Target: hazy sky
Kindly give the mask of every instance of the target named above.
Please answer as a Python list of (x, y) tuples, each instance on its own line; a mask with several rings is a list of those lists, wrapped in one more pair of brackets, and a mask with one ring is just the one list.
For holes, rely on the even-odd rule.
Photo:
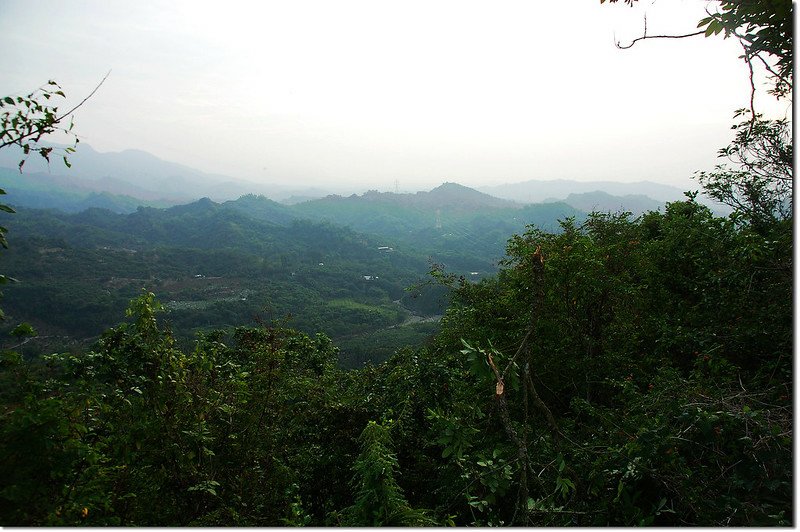
[[(473, 186), (551, 178), (633, 181), (647, 179), (685, 187), (695, 170), (713, 168), (717, 149), (730, 141), (733, 110), (748, 105), (750, 86), (738, 43), (720, 38), (646, 41), (624, 51), (614, 48), (614, 38), (626, 41), (641, 34), (645, 12), (649, 34), (692, 32), (707, 6), (699, 0), (643, 0), (634, 8), (588, 0), (466, 1), (462, 0), (214, 2), (186, 1), (75, 1), (3, 0), (0, 4), (0, 95), (28, 92), (52, 78), (60, 82), (73, 104), (87, 94), (109, 69), (113, 71), (104, 86), (76, 115), (76, 131), (99, 152), (135, 148), (209, 172), (268, 182), (317, 185), (354, 184), (367, 188), (415, 190), (450, 180)], [(787, 111), (764, 94), (759, 103), (774, 113)]]

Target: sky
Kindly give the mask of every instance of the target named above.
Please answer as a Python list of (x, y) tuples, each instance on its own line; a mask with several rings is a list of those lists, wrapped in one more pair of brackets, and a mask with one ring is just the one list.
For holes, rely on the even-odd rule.
[[(714, 168), (717, 151), (731, 140), (732, 112), (749, 104), (749, 79), (738, 43), (721, 37), (643, 41), (624, 51), (613, 45), (640, 36), (646, 16), (649, 35), (693, 33), (708, 4), (699, 0), (642, 0), (635, 6), (600, 4), (599, 0), (535, 1), (366, 0), (221, 1), (107, 1), (3, 0), (0, 4), (0, 95), (25, 94), (51, 79), (58, 80), (73, 105), (90, 92), (110, 69), (108, 80), (75, 115), (75, 130), (84, 142), (101, 152), (137, 149), (211, 173), (267, 183), (313, 186), (345, 185), (377, 190), (421, 190), (450, 180), (473, 187), (540, 179), (655, 181), (686, 188), (694, 171)], [(774, 101), (761, 90), (756, 103), (769, 115), (790, 113), (788, 104)]]

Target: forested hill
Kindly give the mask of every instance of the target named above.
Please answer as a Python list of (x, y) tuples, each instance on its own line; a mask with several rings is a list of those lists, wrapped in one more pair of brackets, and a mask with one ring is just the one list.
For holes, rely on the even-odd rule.
[(0, 186), (13, 201), (13, 205), (33, 208), (56, 209), (65, 212), (78, 212), (94, 207), (103, 208), (120, 213), (133, 212), (140, 206), (166, 207), (175, 204), (138, 187), (130, 185), (118, 186), (117, 182), (111, 178), (105, 178), (93, 183), (81, 178), (56, 175), (43, 172), (20, 174), (17, 169), (0, 168)]
[(299, 218), (294, 210), (288, 206), (274, 201), (262, 195), (246, 194), (235, 200), (230, 200), (222, 204), (222, 207), (239, 213), (258, 221), (267, 222), (282, 225), (290, 224), (294, 220)]
[(447, 182), (429, 191), (422, 191), (414, 193), (400, 193), (369, 191), (361, 195), (354, 194), (347, 197), (334, 195), (293, 205), (295, 212), (311, 217), (349, 224), (364, 223), (368, 218), (365, 214), (385, 214), (393, 217), (406, 227), (414, 229), (465, 220), (477, 215), (489, 213), (501, 216), (508, 211), (519, 210), (523, 205), (507, 200), (500, 199), (459, 184)]
[(374, 191), (347, 197), (333, 196), (294, 205), (292, 210), (301, 216), (348, 226), (359, 232), (378, 235), (386, 239), (387, 245), (404, 244), (427, 253), (451, 255), (466, 251), (482, 263), (478, 269), (487, 269), (487, 264), (502, 259), (507, 235), (531, 224), (549, 230), (556, 230), (560, 219), (571, 217), (582, 219), (587, 213), (560, 202), (524, 205), (493, 197), (455, 183), (445, 183), (431, 191), (412, 194), (381, 193)]
[[(153, 217), (177, 223), (190, 220), (192, 211), (205, 209), (217, 216), (227, 216), (285, 226), (296, 220), (311, 220), (349, 227), (354, 231), (380, 238), (382, 246), (413, 248), (416, 253), (446, 263), (459, 270), (493, 271), (498, 260), (502, 259), (507, 236), (531, 224), (547, 230), (558, 230), (558, 220), (572, 217), (581, 220), (587, 212), (561, 202), (523, 205), (493, 197), (455, 183), (446, 183), (432, 190), (410, 194), (381, 193), (373, 191), (348, 197), (332, 196), (291, 205), (278, 203), (262, 195), (246, 194), (237, 199), (218, 203), (205, 198), (197, 202), (174, 206), (161, 214), (156, 214), (158, 209), (138, 208), (139, 203), (149, 207), (162, 207), (161, 203), (150, 201), (138, 201), (132, 197), (93, 192), (87, 183), (76, 178), (68, 178), (63, 184), (57, 178), (44, 174), (21, 176), (10, 170), (0, 173), (0, 182), (7, 188), (9, 201), (14, 206), (57, 209), (66, 212), (80, 212), (89, 208), (104, 208), (120, 214), (132, 214), (131, 218), (116, 218), (123, 232), (130, 233)], [(159, 238), (158, 242), (166, 244), (165, 238), (188, 246), (186, 230), (179, 227), (176, 234), (149, 232), (147, 237)], [(97, 220), (101, 227), (109, 228), (113, 216), (105, 220)], [(97, 219), (90, 214), (76, 219)]]
[[(429, 285), (428, 273), (434, 265), (474, 279), (494, 273), (503, 256), (507, 236), (531, 223), (553, 228), (561, 217), (586, 215), (561, 203), (523, 207), (450, 183), (431, 192), (408, 195), (370, 193), (350, 198), (328, 198), (292, 207), (252, 194), (219, 204), (207, 198), (167, 208), (141, 207), (126, 215), (94, 207), (74, 214), (22, 208), (8, 219), (15, 244), (6, 255), (7, 273), (19, 281), (8, 288), (6, 310), (14, 320), (32, 322), (54, 348), (98, 335), (113, 322), (143, 286), (166, 300), (171, 320), (186, 339), (196, 331), (262, 319), (281, 319), (292, 315), (290, 325), (308, 333), (323, 331), (343, 346), (341, 361), (347, 367), (383, 360), (398, 346), (420, 343), (432, 330), (432, 325), (412, 321), (444, 312), (444, 287)], [(365, 222), (350, 228), (347, 216)], [(303, 220), (306, 213), (316, 214), (321, 221)], [(445, 220), (437, 226), (436, 211)], [(392, 219), (381, 225), (381, 215)]]
[[(456, 183), (445, 183), (431, 190), (412, 193), (369, 192), (349, 196), (329, 195), (324, 197), (320, 190), (304, 189), (315, 197), (286, 196), (273, 186), (240, 183), (232, 181), (216, 182), (206, 187), (186, 186), (178, 179), (180, 197), (157, 185), (158, 178), (170, 184), (176, 179), (168, 173), (173, 166), (163, 161), (164, 168), (149, 166), (150, 176), (145, 172), (140, 176), (126, 167), (124, 171), (117, 169), (103, 158), (94, 165), (110, 172), (98, 178), (98, 170), (74, 171), (67, 175), (55, 174), (33, 161), (22, 175), (17, 168), (0, 167), (0, 185), (9, 195), (14, 205), (37, 208), (52, 208), (67, 212), (78, 212), (92, 207), (105, 208), (117, 213), (131, 213), (139, 206), (165, 207), (197, 201), (204, 193), (217, 202), (235, 203), (237, 197), (256, 199), (278, 198), (293, 216), (304, 218), (327, 219), (340, 223), (360, 224), (359, 211), (374, 215), (378, 206), (387, 212), (398, 211), (399, 216), (392, 220), (416, 226), (435, 223), (437, 211), (442, 212), (442, 221), (461, 221), (472, 212), (513, 210), (523, 205), (562, 202), (586, 213), (594, 209), (605, 211), (627, 210), (638, 214), (647, 210), (663, 207), (665, 194), (660, 188), (669, 190), (668, 199), (679, 199), (683, 197), (681, 189), (653, 184), (644, 190), (653, 192), (652, 196), (630, 193), (641, 189), (636, 184), (561, 182), (555, 188), (552, 181), (523, 182), (524, 190), (514, 196), (498, 186), (498, 194), (504, 194), (516, 200), (502, 199)], [(616, 191), (613, 195), (586, 186)], [(184, 168), (183, 173), (191, 177), (193, 169)], [(256, 202), (252, 205), (255, 209), (264, 208)]]
[[(0, 191), (1, 284), (0, 335), (0, 526), (97, 527), (457, 526), (470, 527), (792, 527), (795, 518), (795, 278), (792, 121), (757, 112), (792, 107), (794, 5), (786, 0), (705, 2), (693, 36), (737, 38), (741, 63), (741, 103), (719, 165), (694, 175), (704, 195), (732, 209), (722, 217), (691, 192), (655, 209), (639, 196), (641, 215), (614, 211), (614, 199), (575, 188), (572, 203), (514, 204), (453, 183), (419, 194), (378, 193), (317, 199), (288, 207), (257, 195), (217, 198), (215, 176), (197, 175), (204, 199), (172, 206), (136, 206), (105, 197), (113, 211), (95, 207), (71, 213), (20, 206)], [(298, 122), (317, 139), (343, 118), (335, 141), (311, 152), (321, 163), (352, 159), (351, 127), (415, 124), (428, 161), (462, 165), (499, 158), (505, 141), (538, 150), (560, 143), (522, 144), (517, 127), (497, 129), (497, 99), (510, 95), (504, 82), (459, 99), (443, 114), (493, 137), (473, 155), (427, 139), (440, 130), (411, 99), (367, 98), (369, 122), (344, 97), (349, 76), (365, 62), (339, 64), (335, 98), (309, 98), (302, 82), (291, 101), (279, 89), (238, 100), (230, 89), (216, 104), (180, 89), (155, 107), (159, 118), (189, 102), (193, 121), (178, 122), (180, 134), (201, 123), (223, 147), (225, 135), (268, 161), (279, 136), (302, 152), (303, 138), (280, 124), (304, 106), (324, 111), (322, 119)], [(66, 97), (56, 81), (31, 92), (0, 97), (0, 164), (15, 146), (38, 162), (75, 155), (42, 145), (54, 133), (72, 136), (72, 111), (58, 111), (50, 98)], [(132, 178), (141, 162), (142, 185), (157, 193), (164, 169), (175, 174), (163, 192), (182, 194), (193, 172), (133, 151), (102, 159)], [(427, 12), (420, 14), (437, 41), (418, 41), (435, 72), (455, 73), (476, 56)], [(75, 22), (50, 19), (38, 32), (20, 21), (20, 43), (73, 39)], [(697, 52), (699, 62), (679, 67), (699, 99), (710, 93), (700, 73), (727, 59)], [(551, 155), (587, 158), (593, 152), (573, 139), (593, 139), (591, 115)], [(248, 127), (229, 130), (221, 121), (240, 112), (277, 121), (266, 139)], [(491, 67), (482, 81), (502, 81), (516, 64), (485, 53)], [(420, 78), (418, 94), (431, 104), (450, 89)], [(551, 18), (562, 35), (584, 16), (566, 9)], [(558, 113), (528, 122), (547, 134), (563, 123)], [(306, 21), (298, 10), (296, 34), (319, 57)], [(563, 59), (561, 85), (591, 90), (568, 74), (576, 69)], [(620, 155), (640, 156), (623, 115), (625, 142)], [(553, 111), (571, 110), (572, 90), (548, 102)], [(288, 54), (289, 77), (315, 82), (319, 76), (305, 76)], [(459, 13), (456, 22), (471, 35), (484, 31)], [(76, 155), (97, 180), (110, 176)], [(500, 53), (518, 41), (509, 25)], [(132, 114), (112, 112), (113, 124), (123, 127)], [(293, 102), (288, 115), (263, 106)], [(398, 108), (421, 111), (392, 123)], [(764, 105), (763, 81), (779, 105)], [(377, 151), (351, 160), (367, 168)], [(462, 101), (477, 102), (476, 113), (462, 114)], [(698, 124), (675, 117), (688, 136)], [(161, 28), (173, 36), (184, 16)], [(636, 0), (600, 0), (628, 9)], [(518, 200), (529, 184), (505, 190)], [(402, 146), (379, 134), (374, 145)], [(402, 66), (389, 53), (386, 73)], [(520, 106), (538, 103), (523, 89)], [(481, 9), (474, 21), (498, 22)], [(517, 17), (522, 34), (531, 34), (525, 17)], [(411, 77), (428, 72), (413, 60)], [(643, 35), (618, 48), (663, 35)]]
[[(512, 238), (500, 273), (477, 281), (437, 270), (434, 277), (454, 291), (436, 338), (397, 350), (387, 362), (347, 373), (337, 367), (341, 353), (326, 335), (307, 335), (267, 319), (251, 326), (237, 310), (260, 296), (280, 312), (283, 297), (306, 298), (301, 322), (308, 331), (359, 324), (379, 333), (376, 346), (394, 341), (400, 316), (390, 294), (404, 254), (379, 252), (355, 233), (307, 222), (281, 226), (237, 218), (210, 200), (164, 211), (147, 209), (126, 217), (95, 210), (76, 216), (25, 210), (14, 216), (19, 238), (6, 255), (8, 269), (21, 280), (6, 290), (7, 313), (17, 319), (20, 301), (61, 319), (64, 331), (82, 327), (91, 311), (117, 312), (113, 299), (151, 286), (164, 302), (145, 292), (130, 303), (126, 321), (104, 332), (91, 346), (56, 353), (24, 337), (35, 333), (28, 326), (14, 328), (15, 348), (4, 350), (0, 372), (4, 424), (0, 424), (0, 474), (9, 488), (0, 490), (0, 518), (4, 524), (184, 526), (373, 525), (508, 525), (571, 526), (788, 525), (792, 523), (792, 219), (720, 218), (690, 199), (634, 220), (625, 215), (593, 214), (581, 224), (567, 220), (557, 234), (532, 228)], [(347, 260), (359, 253), (370, 258), (381, 280), (357, 279)], [(139, 247), (145, 233), (165, 244), (148, 249), (96, 247), (114, 234)], [(245, 243), (263, 231), (274, 240), (251, 242), (253, 251), (285, 248), (284, 264), (271, 254), (237, 252), (226, 245)], [(191, 345), (174, 338), (189, 325), (187, 316), (208, 320)], [(167, 246), (177, 238), (176, 233), (205, 248)], [(315, 249), (327, 249), (327, 255), (304, 256)]]
[[(29, 321), (42, 331), (42, 335), (79, 339), (96, 336), (113, 323), (127, 304), (143, 287), (157, 292), (169, 304), (171, 321), (189, 338), (196, 330), (290, 317), (292, 326), (310, 333), (322, 331), (339, 340), (351, 340), (350, 359), (345, 365), (387, 357), (394, 344), (389, 344), (371, 355), (358, 345), (357, 339), (402, 322), (412, 313), (427, 316), (442, 312), (442, 290), (409, 292), (405, 289), (424, 280), (430, 268), (431, 257), (400, 247), (382, 251), (383, 240), (330, 224), (291, 219), (284, 214), (286, 208), (263, 198), (245, 197), (233, 203), (218, 204), (207, 199), (167, 209), (141, 208), (127, 216), (96, 208), (75, 214), (23, 209), (12, 215), (15, 244), (6, 254), (6, 273), (18, 280), (6, 289), (6, 312), (16, 321)], [(404, 340), (421, 341), (419, 325)]]

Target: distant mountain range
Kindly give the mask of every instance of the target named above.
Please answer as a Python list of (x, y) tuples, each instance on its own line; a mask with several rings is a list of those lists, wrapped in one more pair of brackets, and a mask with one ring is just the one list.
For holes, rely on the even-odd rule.
[(559, 180), (532, 180), (518, 183), (481, 187), (476, 188), (481, 191), (496, 197), (510, 199), (521, 202), (532, 203), (555, 199), (564, 199), (571, 194), (580, 194), (601, 191), (607, 194), (619, 196), (638, 195), (646, 196), (661, 202), (674, 201), (685, 199), (682, 189), (668, 185), (646, 181), (627, 183), (607, 181), (582, 181), (557, 179)]
[(406, 226), (415, 216), (434, 222), (438, 215), (440, 221), (456, 221), (474, 209), (518, 209), (527, 204), (560, 202), (581, 212), (626, 210), (636, 214), (660, 208), (665, 202), (684, 200), (683, 191), (677, 187), (646, 181), (623, 183), (606, 181), (538, 180), (473, 189), (454, 183), (446, 183), (430, 191), (402, 194), (372, 191), (345, 197), (331, 194), (327, 190), (250, 182), (222, 175), (206, 173), (187, 166), (167, 161), (141, 150), (101, 153), (82, 143), (71, 157), (72, 168), (67, 168), (58, 159), (48, 166), (40, 157), (28, 156), (22, 175), (16, 168), (22, 153), (11, 148), (0, 151), (0, 186), (8, 192), (8, 203), (37, 208), (52, 208), (74, 213), (90, 207), (106, 208), (117, 213), (131, 213), (139, 206), (162, 207), (190, 202), (205, 197), (218, 202), (230, 201), (246, 195), (263, 196), (292, 207), (293, 216), (315, 219), (327, 219), (340, 224), (363, 224), (365, 212), (371, 211), (372, 218), (366, 221), (370, 229), (398, 223), (409, 230), (418, 229), (421, 224), (414, 222)]
[(579, 193), (570, 193), (563, 201), (563, 202), (577, 209), (588, 213), (593, 211), (604, 212), (613, 212), (626, 211), (630, 212), (634, 215), (638, 215), (650, 211), (658, 210), (664, 207), (665, 202), (656, 200), (641, 194), (631, 194), (623, 196), (615, 196), (602, 191), (598, 191)]
[[(582, 181), (558, 179), (560, 180), (532, 180), (518, 183), (481, 187), (476, 189), (496, 197), (524, 203), (534, 203), (546, 201), (563, 201), (571, 206), (586, 212), (597, 211), (605, 212), (628, 211), (635, 215), (663, 207), (666, 202), (681, 201), (686, 199), (685, 190), (677, 187), (649, 181), (632, 182), (628, 183), (608, 181)], [(698, 194), (697, 201), (709, 207), (718, 215), (726, 215), (731, 212), (729, 208), (710, 199), (703, 194)], [(701, 190), (699, 184), (690, 190)]]
[(493, 197), (470, 188), (454, 183), (446, 183), (428, 192), (402, 193), (368, 191), (361, 195), (354, 194), (348, 197), (333, 195), (323, 198), (297, 204), (292, 207), (297, 214), (310, 219), (325, 220), (342, 225), (352, 226), (360, 231), (382, 234), (413, 231), (428, 227), (440, 226), (460, 222), (480, 211), (513, 210), (521, 208), (521, 204)]
[[(310, 187), (295, 187), (273, 184), (256, 183), (223, 175), (207, 173), (184, 165), (164, 160), (140, 150), (100, 153), (82, 142), (76, 152), (70, 156), (71, 168), (65, 167), (60, 159), (56, 159), (49, 165), (40, 157), (32, 155), (27, 158), (24, 167), (24, 175), (36, 176), (44, 174), (67, 179), (69, 183), (78, 185), (82, 189), (134, 197), (144, 200), (159, 200), (163, 202), (183, 203), (205, 197), (220, 201), (234, 199), (249, 193), (263, 194), (275, 199), (287, 198), (293, 195), (312, 197), (321, 197), (331, 192)], [(23, 157), (21, 150), (11, 147), (0, 151), (0, 167), (12, 169), (19, 175), (17, 165)]]

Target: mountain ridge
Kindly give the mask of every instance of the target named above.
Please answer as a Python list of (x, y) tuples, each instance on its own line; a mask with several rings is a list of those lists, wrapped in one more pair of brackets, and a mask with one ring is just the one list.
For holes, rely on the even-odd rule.
[(129, 149), (116, 152), (100, 152), (82, 142), (76, 152), (70, 155), (71, 168), (65, 167), (59, 161), (51, 164), (36, 156), (26, 157), (20, 148), (12, 146), (0, 151), (0, 168), (17, 170), (19, 161), (25, 159), (24, 174), (46, 174), (80, 182), (82, 187), (98, 192), (124, 193), (129, 194), (134, 189), (137, 195), (149, 200), (171, 201), (175, 203), (186, 202), (206, 196), (219, 201), (235, 199), (246, 193), (261, 193), (276, 199), (298, 194), (317, 196), (319, 191), (307, 186), (294, 187), (270, 183), (259, 183), (235, 177), (205, 172), (183, 164), (166, 160), (143, 150)]
[[(430, 190), (402, 193), (368, 190), (360, 194), (344, 196), (309, 187), (290, 189), (281, 185), (255, 183), (200, 171), (185, 165), (164, 160), (146, 151), (134, 149), (102, 153), (83, 143), (72, 157), (73, 168), (61, 168), (58, 162), (49, 167), (41, 158), (29, 157), (25, 166), (27, 181), (18, 181), (16, 165), (22, 155), (12, 149), (0, 152), (0, 167), (5, 164), (10, 166), (0, 172), (3, 183), (22, 205), (41, 207), (53, 206), (73, 212), (85, 207), (100, 206), (119, 212), (130, 212), (135, 209), (138, 197), (140, 205), (164, 206), (189, 203), (204, 196), (219, 202), (234, 201), (248, 194), (260, 195), (273, 201), (290, 200), (284, 204), (293, 210), (283, 210), (276, 205), (263, 206), (266, 219), (286, 224), (293, 211), (317, 219), (316, 208), (345, 209), (353, 202), (370, 202), (395, 208), (417, 210), (419, 216), (435, 217), (438, 209), (446, 217), (448, 213), (465, 213), (481, 209), (511, 209), (552, 200), (562, 201), (584, 212), (596, 207), (602, 210), (627, 210), (638, 214), (659, 207), (664, 202), (684, 199), (683, 191), (676, 187), (648, 181), (624, 183), (610, 181), (534, 180), (493, 186), (469, 187), (448, 180)], [(610, 196), (590, 200), (586, 195), (600, 192)], [(299, 196), (311, 196), (302, 201), (296, 201)], [(38, 191), (18, 192), (29, 187)], [(125, 197), (114, 198), (108, 194)]]
[(549, 198), (564, 199), (571, 193), (585, 193), (599, 191), (618, 196), (635, 195), (644, 195), (659, 201), (675, 201), (684, 199), (684, 190), (678, 187), (645, 180), (633, 182), (597, 181), (584, 181), (560, 179), (546, 180), (533, 180), (498, 185), (475, 187), (480, 191), (501, 198), (514, 198), (518, 201), (523, 200), (529, 202), (543, 201)]

